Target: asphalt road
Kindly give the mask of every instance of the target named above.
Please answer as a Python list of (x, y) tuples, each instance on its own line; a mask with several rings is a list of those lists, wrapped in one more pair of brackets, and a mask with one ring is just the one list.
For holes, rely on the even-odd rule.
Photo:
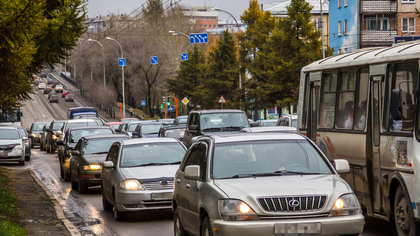
[[(111, 212), (105, 212), (102, 208), (101, 196), (99, 188), (91, 188), (87, 194), (80, 194), (76, 191), (72, 190), (70, 184), (63, 181), (59, 176), (59, 163), (57, 154), (48, 154), (36, 148), (32, 150), (31, 162), (26, 162), (26, 166), (19, 166), (16, 164), (0, 164), (0, 166), (8, 168), (20, 168), (33, 169), (37, 176), (52, 193), (62, 207), (67, 218), (75, 225), (82, 235), (173, 235), (173, 216), (171, 211), (148, 212), (129, 214), (125, 222), (119, 222), (115, 221)], [(73, 102), (65, 102), (63, 98), (59, 97), (59, 104), (50, 104), (47, 99), (47, 95), (42, 94), (42, 91), (36, 91), (31, 100), (26, 102), (22, 109), (23, 115), (22, 125), (28, 129), (34, 121), (51, 121), (54, 119), (65, 119), (68, 107), (82, 106), (77, 101)], [(370, 236), (392, 236), (396, 235), (395, 231), (392, 224), (388, 222), (376, 219), (368, 218), (366, 221), (365, 230), (363, 235)]]

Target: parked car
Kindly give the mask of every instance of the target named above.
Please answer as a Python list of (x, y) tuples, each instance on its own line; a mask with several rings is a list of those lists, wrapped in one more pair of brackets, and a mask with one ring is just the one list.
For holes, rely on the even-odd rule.
[(55, 91), (58, 93), (62, 93), (63, 91), (63, 86), (61, 84), (57, 84), (55, 87)]
[(217, 132), (239, 132), (243, 128), (249, 127), (248, 119), (244, 111), (238, 110), (221, 109), (223, 110), (214, 109), (216, 110), (209, 110), (191, 111), (188, 118), (186, 130), (184, 134), (183, 144), (187, 147), (189, 147), (196, 137), (207, 135)]
[(62, 94), (62, 98), (66, 98), (64, 97), (69, 94), (71, 93), (67, 91), (68, 92), (64, 91), (60, 94)]
[(277, 121), (276, 125), (279, 126), (289, 126), (297, 128), (298, 115), (282, 115)]
[(52, 90), (52, 88), (50, 87), (45, 87), (43, 93), (45, 94), (49, 94)]
[(252, 123), (251, 124), (252, 127), (261, 127), (272, 126), (276, 126), (277, 120), (273, 119), (269, 120), (257, 120), (256, 122)]
[(41, 90), (41, 89), (45, 89), (46, 87), (45, 83), (39, 83), (38, 85), (38, 89)]
[(52, 121), (49, 128), (45, 131), (47, 131), (46, 138), (45, 149), (47, 152), (48, 153), (55, 153), (55, 152), (57, 149), (57, 141), (58, 141), (62, 131), (61, 130), (66, 120), (58, 120), (56, 121)]
[(88, 192), (88, 187), (101, 185), (101, 173), (102, 165), (112, 144), (118, 141), (130, 139), (129, 136), (117, 134), (110, 134), (108, 135), (103, 135), (85, 136), (80, 139), (71, 153), (70, 164), (70, 180), (72, 188), (82, 194)]
[(31, 157), (31, 140), (29, 139), (29, 135), (27, 131), (24, 127), (20, 126), (16, 126), (22, 137), (25, 148), (25, 161), (30, 161)]
[(0, 162), (17, 162), (21, 165), (25, 165), (25, 145), (23, 139), (18, 130), (17, 127), (11, 126), (0, 126)]
[(49, 103), (55, 102), (56, 103), (60, 102), (59, 101), (58, 96), (57, 94), (50, 94), (49, 97)]
[(70, 94), (67, 94), (65, 97), (65, 102), (74, 102), (74, 95)]
[(182, 124), (186, 125), (188, 118), (188, 116), (179, 116), (175, 118), (173, 123), (174, 125), (178, 125)]
[(185, 153), (185, 146), (179, 141), (172, 138), (152, 138), (148, 139), (140, 139), (119, 141), (113, 144), (110, 149), (102, 168), (102, 183), (101, 187), (103, 208), (107, 211), (113, 210), (114, 218), (119, 221), (124, 219), (125, 213), (130, 212), (136, 212), (150, 210), (171, 209), (174, 175)]
[(166, 137), (175, 138), (181, 141), (182, 142), (184, 135), (184, 134), (186, 127), (181, 125), (162, 125), (159, 130), (158, 138), (159, 137)]
[(45, 151), (46, 149), (45, 150), (46, 143), (47, 129), (49, 129), (50, 125), (50, 123), (46, 123), (48, 124), (45, 124), (42, 130), (41, 132), (40, 130), (40, 149), (41, 151)]
[(114, 134), (114, 132), (111, 128), (103, 126), (91, 126), (89, 127), (81, 127), (69, 128), (66, 132), (63, 140), (56, 141), (58, 146), (59, 146), (58, 153), (59, 160), (60, 164), (60, 177), (64, 179), (66, 182), (70, 182), (70, 165), (69, 167), (71, 152), (75, 147), (78, 141), (83, 137), (92, 135), (109, 134)]
[(105, 124), (106, 126), (111, 127), (115, 132), (116, 128), (117, 130), (118, 128), (122, 122), (109, 122)]
[(40, 133), (42, 130), (44, 126), (45, 125), (49, 123), (47, 122), (34, 122), (31, 126), (29, 130), (29, 136), (31, 140), (31, 146), (33, 149), (35, 145), (36, 146), (40, 145)]
[(224, 134), (199, 137), (190, 148), (185, 156), (175, 176), (173, 203), (175, 235), (213, 235), (213, 231), (220, 235), (296, 235), (358, 235), (362, 233), (364, 225), (364, 218), (360, 204), (351, 188), (338, 174), (350, 171), (349, 163), (345, 160), (335, 159), (335, 169), (323, 153), (312, 141), (298, 134), (277, 133), (273, 134), (262, 133), (260, 134)]
[(147, 138), (158, 137), (159, 133), (159, 130), (162, 125), (162, 123), (158, 122), (144, 122), (137, 124), (137, 125), (134, 131), (133, 133), (132, 131), (132, 138)]

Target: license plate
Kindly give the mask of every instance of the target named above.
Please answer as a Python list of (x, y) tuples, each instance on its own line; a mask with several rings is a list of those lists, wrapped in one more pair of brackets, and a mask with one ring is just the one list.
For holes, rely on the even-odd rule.
[(275, 224), (274, 229), (274, 234), (277, 236), (277, 235), (288, 236), (311, 236), (320, 235), (321, 233), (321, 223), (284, 223), (282, 224)]
[(151, 198), (154, 200), (161, 200), (168, 199), (172, 199), (173, 193), (171, 192), (167, 192), (169, 193), (153, 193), (151, 194)]

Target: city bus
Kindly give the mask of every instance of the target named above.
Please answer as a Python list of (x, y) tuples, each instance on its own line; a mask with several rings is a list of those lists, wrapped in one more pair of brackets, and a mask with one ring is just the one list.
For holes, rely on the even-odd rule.
[(14, 109), (12, 114), (7, 114), (7, 113), (0, 110), (0, 123), (3, 124), (7, 124), (21, 126), (21, 118), (23, 115), (19, 107), (18, 107)]
[(350, 172), (342, 175), (354, 191), (366, 215), (376, 217), (390, 221), (394, 219), (398, 235), (420, 235), (420, 149), (419, 80), (420, 42), (411, 43), (397, 44), (390, 47), (382, 47), (361, 49), (351, 53), (337, 55), (314, 62), (302, 68), (300, 75), (298, 117), (298, 132), (308, 137), (315, 142), (331, 161), (335, 159), (347, 159), (350, 164)]
[(68, 109), (67, 117), (68, 119), (83, 118), (95, 117), (99, 117), (98, 113), (96, 109), (92, 107), (74, 107)]

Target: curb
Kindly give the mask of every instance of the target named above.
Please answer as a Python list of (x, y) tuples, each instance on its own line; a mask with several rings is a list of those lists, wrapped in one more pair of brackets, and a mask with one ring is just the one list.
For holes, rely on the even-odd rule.
[(56, 211), (57, 217), (60, 221), (61, 220), (72, 236), (82, 236), (82, 235), (73, 224), (66, 218), (62, 209), (58, 202), (54, 197), (52, 194), (39, 179), (38, 179), (33, 170), (29, 170), (30, 174), (38, 185), (42, 188), (50, 199), (53, 204)]

